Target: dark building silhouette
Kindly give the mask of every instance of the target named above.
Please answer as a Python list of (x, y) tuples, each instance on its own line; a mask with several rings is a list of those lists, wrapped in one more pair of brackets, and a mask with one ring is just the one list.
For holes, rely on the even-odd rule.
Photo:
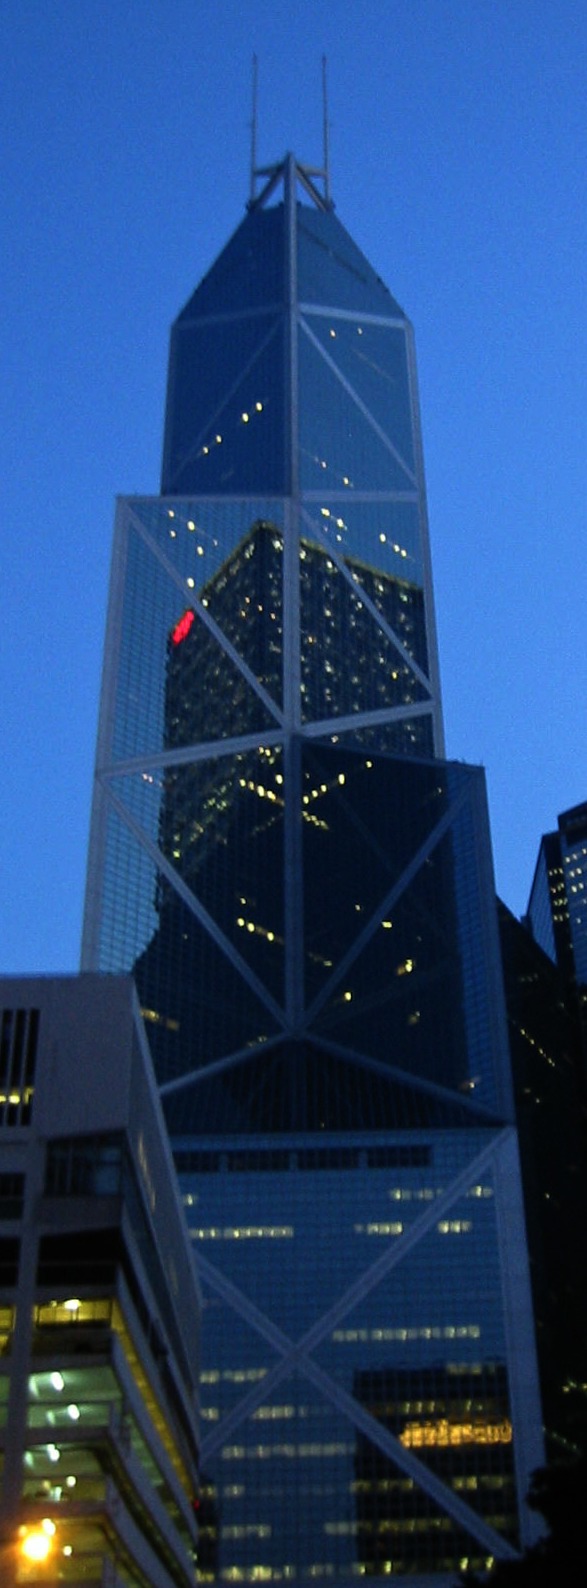
[(587, 1101), (587, 802), (561, 813), (558, 818), (557, 830), (542, 836), (529, 900), (526, 922), (535, 939), (549, 956), (558, 965), (567, 985), (567, 996), (578, 1012), (581, 1034), (580, 1082), (584, 1102)]
[[(529, 1476), (542, 1454), (529, 1283), (483, 773), (444, 759), (413, 336), (403, 311), (339, 222), (313, 174), (290, 156), (277, 167), (172, 329), (161, 497), (124, 499), (118, 509), (99, 736), (84, 940), (84, 965), (134, 969), (204, 1284), (203, 1459), (214, 1511), (207, 1568), (227, 1581), (349, 1581), (366, 1571), (435, 1580), (465, 1558), (477, 1567), (524, 1544), (534, 1525), (523, 1503)], [(391, 1534), (389, 1502), (364, 1466), (364, 1441), (405, 1490), (401, 1540)], [(421, 1404), (408, 1439), (376, 1409), (392, 1394)], [(484, 1488), (490, 1443), (496, 1506)]]
[(568, 979), (502, 903), (498, 904), (514, 1090), (519, 1137), (539, 1362), (548, 1454), (553, 1460), (565, 1453), (577, 1435), (587, 1377), (587, 1277), (578, 1239), (587, 1215), (587, 1166), (585, 1116), (579, 1079), (581, 1036), (576, 1002), (569, 998)]

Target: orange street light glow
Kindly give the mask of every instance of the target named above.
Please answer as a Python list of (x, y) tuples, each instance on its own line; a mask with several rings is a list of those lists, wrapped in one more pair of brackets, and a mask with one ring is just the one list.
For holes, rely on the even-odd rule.
[(24, 1556), (31, 1561), (41, 1562), (47, 1559), (52, 1546), (51, 1536), (46, 1531), (37, 1531), (26, 1534), (21, 1544), (21, 1549)]

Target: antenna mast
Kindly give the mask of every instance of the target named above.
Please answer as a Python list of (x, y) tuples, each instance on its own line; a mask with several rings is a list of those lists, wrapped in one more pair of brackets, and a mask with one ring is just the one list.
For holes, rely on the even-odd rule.
[(325, 199), (330, 206), (330, 170), (329, 137), (328, 103), (327, 94), (327, 57), (323, 54), (322, 62), (323, 121), (323, 155)]
[[(288, 155), (283, 161), (262, 167), (257, 165), (257, 118), (258, 66), (257, 54), (252, 55), (252, 103), (250, 163), (250, 194), (247, 209), (252, 210), (266, 205), (281, 180), (285, 180), (286, 167), (289, 171), (292, 157)], [(327, 210), (333, 208), (330, 192), (329, 124), (327, 94), (326, 55), (322, 59), (323, 131), (323, 164), (319, 167), (293, 161), (296, 179), (304, 189), (318, 209)], [(316, 185), (316, 178), (324, 185), (324, 195)], [(265, 183), (257, 193), (258, 184), (264, 178)]]
[(258, 64), (257, 55), (253, 53), (252, 62), (252, 106), (251, 129), (251, 153), (250, 176), (250, 202), (253, 203), (255, 196), (255, 181), (257, 165), (257, 100), (258, 78)]

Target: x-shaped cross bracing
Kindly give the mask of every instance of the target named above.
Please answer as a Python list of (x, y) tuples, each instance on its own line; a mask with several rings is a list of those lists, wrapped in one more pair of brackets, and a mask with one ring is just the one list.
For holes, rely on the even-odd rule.
[[(207, 910), (110, 786), (106, 778), (104, 784), (110, 803), (162, 874), (219, 947), (286, 1034), (288, 1030), (287, 1013), (277, 1003)], [(469, 797), (468, 783), (450, 804), (392, 886), (387, 892), (304, 1016), (302, 1030), (298, 1025), (296, 1035), (310, 1035), (313, 1021), (336, 987), (371, 939), (385, 916), (395, 906), (422, 866), (446, 834)]]
[(488, 1165), (493, 1162), (513, 1132), (507, 1127), (489, 1142), (383, 1254), (377, 1258), (296, 1343), (264, 1313), (214, 1265), (199, 1255), (199, 1268), (204, 1279), (235, 1313), (275, 1350), (279, 1359), (202, 1442), (202, 1461), (205, 1466), (235, 1432), (294, 1370), (300, 1372), (327, 1400), (421, 1488), (447, 1514), (477, 1540), (487, 1552), (499, 1558), (516, 1558), (515, 1549), (433, 1472), (312, 1359), (312, 1354), (331, 1332), (373, 1289), (397, 1267), (457, 1200), (466, 1193)]

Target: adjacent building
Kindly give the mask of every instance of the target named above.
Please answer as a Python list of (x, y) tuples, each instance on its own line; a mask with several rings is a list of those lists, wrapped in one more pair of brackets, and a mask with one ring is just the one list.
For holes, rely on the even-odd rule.
[(582, 1083), (584, 1094), (587, 1076), (587, 802), (560, 813), (556, 831), (542, 835), (529, 900), (526, 923), (538, 944), (559, 967), (567, 983), (568, 994), (576, 1006), (581, 1024), (583, 1050)]
[(587, 986), (587, 802), (559, 814), (556, 831), (542, 836), (528, 906), (527, 919), (535, 939), (576, 986)]
[(172, 331), (161, 496), (123, 499), (118, 505), (97, 757), (83, 952), (86, 969), (133, 972), (152, 1049), (204, 1291), (202, 1403), (205, 1496), (199, 1576), (226, 1582), (351, 1582), (364, 1575), (409, 1576), (420, 1584), (453, 1582), (458, 1567), (514, 1554), (532, 1534), (524, 1496), (542, 1450), (529, 1280), (484, 782), (480, 770), (445, 761), (413, 337), (406, 315), (337, 218), (319, 176), (289, 157), (268, 171), (239, 228), (180, 314)]
[(527, 925), (538, 943), (561, 970), (581, 1007), (582, 1026), (585, 1026), (585, 1001), (587, 997), (587, 804), (575, 805), (558, 816), (557, 831), (544, 834), (539, 847), (535, 873), (528, 901)]
[(0, 979), (0, 1579), (3, 1585), (98, 1582), (111, 1588), (190, 1588), (195, 1576), (198, 1503), (200, 1296), (143, 1025), (130, 977), (2, 978)]
[(587, 1161), (584, 1111), (580, 1081), (580, 1030), (576, 1004), (569, 996), (568, 981), (522, 923), (500, 902), (499, 917), (515, 1102), (518, 1128), (543, 1407), (549, 1459), (558, 1460), (569, 1453), (580, 1439), (587, 1374), (587, 1279), (578, 1237), (587, 1216)]

